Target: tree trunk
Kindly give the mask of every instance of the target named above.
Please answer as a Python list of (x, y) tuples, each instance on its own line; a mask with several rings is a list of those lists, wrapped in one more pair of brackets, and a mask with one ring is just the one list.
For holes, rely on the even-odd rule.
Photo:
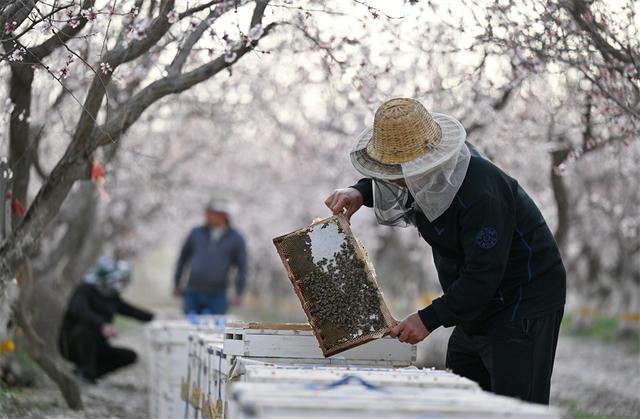
[[(94, 185), (86, 181), (68, 198), (71, 205), (78, 206), (73, 210), (74, 215), (67, 224), (64, 236), (55, 243), (56, 252), (41, 256), (51, 260), (47, 260), (42, 264), (44, 268), (35, 274), (38, 283), (47, 283), (47, 287), (35, 287), (24, 307), (29, 307), (29, 312), (32, 316), (34, 329), (41, 337), (47, 345), (55, 345), (66, 305), (71, 294), (83, 275), (97, 259), (102, 249), (102, 230), (96, 221), (97, 213), (97, 196)], [(41, 309), (46, 306), (46, 310)]]
[(550, 178), (553, 194), (555, 200), (557, 212), (557, 225), (554, 233), (555, 239), (562, 254), (565, 254), (567, 237), (570, 229), (570, 215), (569, 192), (563, 177), (556, 172), (556, 167), (565, 160), (570, 150), (566, 149), (551, 151), (552, 161), (552, 166), (550, 172)]
[[(27, 343), (26, 348), (29, 355), (38, 365), (56, 384), (62, 393), (65, 400), (68, 406), (73, 409), (80, 409), (83, 407), (80, 389), (77, 383), (65, 370), (57, 351), (57, 345), (49, 345), (44, 343), (33, 329), (27, 317), (22, 308), (21, 300), (28, 298), (23, 294), (13, 307), (13, 314), (17, 324), (22, 330)], [(18, 274), (21, 284), (31, 284), (33, 280), (29, 262), (25, 263)], [(26, 286), (25, 291), (31, 288)]]

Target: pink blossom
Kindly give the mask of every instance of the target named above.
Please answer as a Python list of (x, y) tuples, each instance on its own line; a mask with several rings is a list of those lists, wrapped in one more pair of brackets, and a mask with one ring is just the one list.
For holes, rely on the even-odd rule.
[(175, 9), (172, 9), (166, 16), (170, 24), (173, 24), (179, 21), (179, 15)]
[(67, 23), (73, 28), (77, 28), (80, 24), (80, 20), (76, 17), (72, 17), (74, 18), (69, 19)]
[(6, 22), (4, 25), (4, 29), (7, 34), (10, 34), (14, 32), (17, 27), (17, 22), (15, 21), (11, 21), (13, 22)]
[(563, 163), (562, 163), (552, 169), (555, 176), (565, 176), (567, 173), (567, 169), (565, 164)]
[(65, 66), (59, 70), (59, 74), (61, 79), (66, 79), (69, 75), (70, 73), (68, 67)]
[(92, 8), (82, 10), (80, 14), (83, 17), (89, 21), (93, 21), (97, 18), (98, 14), (97, 10), (93, 7), (90, 7)]

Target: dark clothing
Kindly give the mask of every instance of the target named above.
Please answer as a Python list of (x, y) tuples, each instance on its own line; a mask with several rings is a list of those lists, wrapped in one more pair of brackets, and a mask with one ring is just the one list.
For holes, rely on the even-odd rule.
[(175, 287), (178, 288), (184, 270), (189, 264), (189, 274), (186, 289), (194, 291), (213, 294), (227, 291), (230, 270), (234, 266), (238, 268), (238, 274), (236, 288), (237, 295), (241, 295), (246, 285), (247, 269), (247, 254), (244, 239), (238, 231), (230, 227), (216, 240), (212, 236), (211, 231), (207, 225), (192, 229), (183, 246), (179, 258), (175, 275)]
[[(494, 326), (545, 316), (563, 308), (565, 300), (565, 270), (554, 238), (536, 205), (516, 181), (478, 153), (470, 144), (471, 158), (465, 178), (452, 204), (441, 216), (431, 222), (419, 211), (414, 214), (415, 223), (422, 238), (431, 245), (435, 264), (444, 295), (434, 300), (431, 305), (418, 312), (429, 332), (440, 326), (458, 326), (470, 333), (485, 334)], [(362, 179), (353, 187), (361, 192), (366, 206), (373, 206), (372, 179)]]
[(74, 363), (86, 378), (97, 378), (117, 368), (134, 362), (136, 357), (135, 352), (125, 349), (112, 347), (102, 334), (101, 329), (103, 325), (111, 323), (116, 313), (135, 318), (142, 321), (150, 321), (154, 316), (150, 313), (124, 302), (116, 292), (108, 295), (102, 293), (95, 285), (85, 283), (78, 286), (71, 298), (66, 312), (64, 316), (59, 338), (59, 350), (63, 357)]
[(460, 327), (455, 328), (450, 338), (447, 352), (446, 367), (458, 374), (478, 382), (484, 390), (507, 396), (518, 397), (526, 401), (544, 404), (549, 404), (550, 384), (563, 309), (546, 316), (512, 322), (507, 325), (493, 328), (485, 335), (470, 334)]
[[(476, 381), (485, 389), (500, 394), (519, 397), (523, 400), (547, 404), (549, 400), (550, 381), (566, 290), (566, 275), (559, 251), (552, 234), (536, 205), (516, 181), (479, 154), (471, 145), (467, 144), (472, 154), (465, 178), (451, 205), (443, 214), (431, 222), (413, 205), (413, 197), (409, 196), (405, 205), (422, 238), (431, 245), (436, 269), (444, 294), (418, 313), (426, 328), (431, 332), (440, 326), (456, 326), (448, 345), (447, 366), (456, 373)], [(353, 187), (362, 193), (365, 205), (373, 206), (372, 180), (363, 178)]]
[(129, 349), (111, 346), (98, 329), (78, 327), (68, 333), (64, 342), (60, 342), (60, 351), (64, 357), (75, 364), (78, 370), (84, 378), (91, 380), (97, 379), (108, 373), (120, 368), (134, 363), (137, 359), (137, 355), (134, 351)]

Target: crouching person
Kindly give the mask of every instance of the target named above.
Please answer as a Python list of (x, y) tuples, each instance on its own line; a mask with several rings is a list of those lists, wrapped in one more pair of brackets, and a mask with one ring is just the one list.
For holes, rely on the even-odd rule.
[(133, 306), (121, 299), (120, 294), (129, 282), (130, 270), (126, 262), (118, 261), (106, 256), (100, 258), (94, 268), (84, 277), (83, 282), (75, 290), (70, 300), (64, 317), (59, 336), (59, 348), (61, 355), (75, 365), (74, 373), (86, 382), (92, 383), (106, 374), (135, 362), (138, 356), (133, 350), (112, 346), (108, 341), (117, 335), (112, 322), (116, 313), (146, 322), (152, 320), (153, 314)]

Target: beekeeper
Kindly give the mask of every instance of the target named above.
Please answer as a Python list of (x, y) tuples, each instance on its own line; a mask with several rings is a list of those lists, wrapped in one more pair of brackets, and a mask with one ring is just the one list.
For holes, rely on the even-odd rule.
[(324, 203), (336, 214), (344, 212), (348, 218), (363, 205), (373, 208), (378, 223), (389, 226), (415, 226), (421, 236), (431, 247), (443, 295), (397, 324), (391, 333), (401, 341), (414, 344), (421, 341), (440, 326), (455, 327), (448, 344), (446, 366), (458, 374), (478, 382), (483, 389), (533, 402), (549, 404), (550, 382), (565, 299), (565, 271), (558, 247), (540, 211), (518, 182), (479, 153), (466, 139), (466, 132), (461, 123), (449, 115), (429, 112), (416, 99), (396, 98), (383, 103), (376, 112), (373, 125), (358, 136), (350, 154), (352, 165), (365, 177), (352, 187), (335, 190)]
[(75, 365), (74, 373), (85, 383), (93, 383), (106, 374), (135, 362), (137, 358), (136, 352), (130, 349), (113, 346), (108, 341), (117, 334), (113, 324), (113, 319), (116, 313), (143, 321), (151, 321), (154, 315), (147, 311), (133, 306), (122, 299), (120, 295), (130, 281), (130, 268), (126, 262), (103, 255), (91, 270), (84, 276), (83, 281), (75, 290), (71, 297), (64, 316), (59, 336), (59, 348), (61, 355)]
[[(219, 194), (208, 202), (205, 209), (205, 224), (192, 229), (182, 247), (178, 260), (174, 277), (175, 284), (174, 295), (183, 297), (183, 310), (185, 314), (226, 314), (229, 308), (230, 302), (228, 297), (232, 274), (235, 269), (235, 292), (231, 301), (231, 305), (240, 306), (247, 282), (248, 262), (247, 249), (244, 237), (231, 223), (231, 201)], [(183, 282), (183, 275), (187, 277)]]

